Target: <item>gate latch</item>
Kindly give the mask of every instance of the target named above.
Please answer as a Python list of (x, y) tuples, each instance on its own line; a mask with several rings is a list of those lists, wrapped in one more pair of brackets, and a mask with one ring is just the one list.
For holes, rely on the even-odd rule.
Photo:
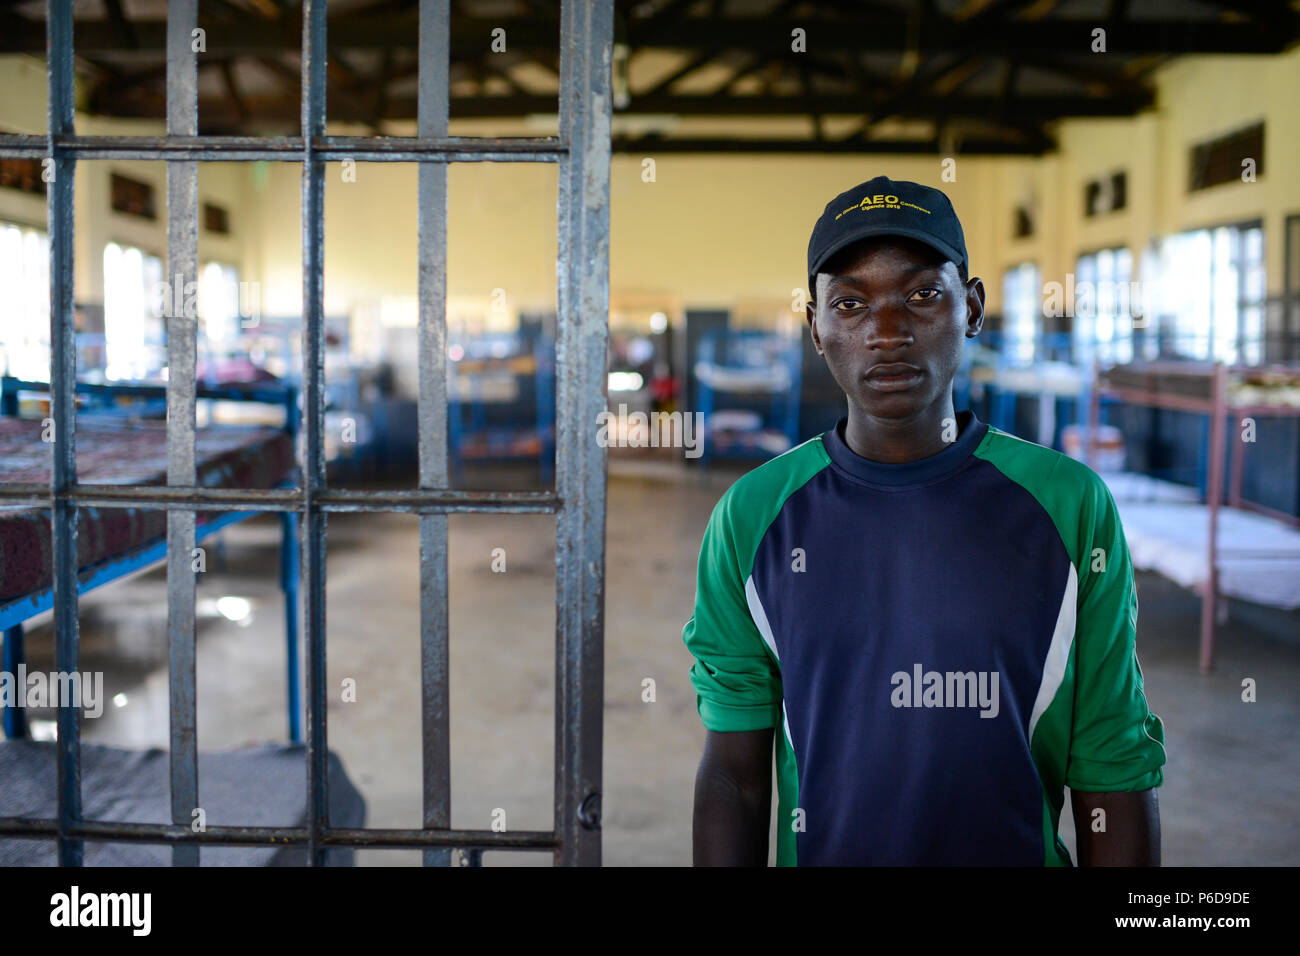
[(583, 827), (590, 830), (599, 828), (601, 819), (601, 794), (597, 791), (593, 791), (586, 796), (580, 805), (577, 814), (579, 821)]

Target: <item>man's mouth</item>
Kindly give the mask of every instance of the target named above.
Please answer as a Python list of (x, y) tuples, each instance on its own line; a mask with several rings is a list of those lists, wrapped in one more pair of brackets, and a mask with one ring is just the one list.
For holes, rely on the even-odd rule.
[(864, 378), (867, 384), (876, 391), (890, 392), (905, 390), (915, 387), (921, 379), (923, 374), (919, 369), (904, 363), (890, 363), (875, 366), (867, 372)]

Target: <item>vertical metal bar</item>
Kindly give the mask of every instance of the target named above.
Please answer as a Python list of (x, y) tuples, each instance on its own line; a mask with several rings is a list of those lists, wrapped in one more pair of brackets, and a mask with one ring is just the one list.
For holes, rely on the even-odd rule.
[[(75, 421), (75, 391), (76, 361), (73, 302), (74, 210), (75, 158), (56, 147), (56, 138), (74, 135), (74, 97), (72, 0), (50, 0), (47, 10), (48, 137), (53, 176), (48, 195), (48, 225), (50, 241), (51, 337), (51, 413), (53, 424), (51, 491), (52, 515), (53, 586), (56, 670), (70, 674), (78, 671), (79, 644), (77, 535), (78, 507), (63, 497), (76, 482)], [(58, 851), (60, 866), (83, 866), (83, 841), (66, 836), (66, 831), (81, 821), (80, 713), (71, 700), (62, 702), (57, 715), (58, 754), (57, 761), (59, 830)]]
[(300, 743), (302, 739), (300, 713), (301, 708), (298, 640), (298, 605), (300, 568), (299, 555), (299, 515), (295, 512), (290, 511), (280, 514), (281, 525), (280, 580), (285, 607), (286, 674), (288, 728), (290, 743)]
[(1201, 673), (1208, 673), (1212, 669), (1216, 621), (1216, 603), (1218, 599), (1218, 569), (1217, 565), (1218, 519), (1223, 490), (1224, 446), (1226, 438), (1226, 399), (1227, 371), (1223, 362), (1214, 360), (1211, 372), (1211, 400), (1209, 430), (1208, 469), (1206, 486), (1208, 527), (1207, 556), (1207, 572), (1202, 591), (1202, 606), (1199, 665)]
[[(419, 405), (419, 488), (426, 489), (446, 488), (448, 484), (447, 443), (446, 338), (447, 165), (421, 161), (418, 172)], [(422, 707), (423, 828), (450, 829), (449, 662), (447, 515), (422, 513), (419, 517)], [(422, 138), (445, 137), (449, 129), (449, 0), (419, 0), (419, 23), (417, 135)], [(450, 866), (450, 847), (424, 850), (423, 859), (425, 866)]]
[[(24, 642), (24, 628), (21, 622), (3, 630), (3, 653), (0, 669), (15, 676), (25, 659)], [(27, 730), (24, 708), (19, 706), (7, 707), (0, 706), (0, 712), (3, 716), (3, 734), (8, 739), (27, 739)]]
[(555, 825), (560, 844), (554, 856), (560, 865), (598, 865), (600, 861), (600, 815), (602, 752), (604, 581), (604, 536), (606, 493), (606, 452), (594, 439), (598, 413), (606, 408), (612, 16), (612, 1), (582, 2), (564, 0), (561, 21), (560, 135), (569, 148), (560, 166), (557, 355), (557, 492), (562, 504), (557, 520), (557, 626), (555, 772)]
[(1241, 418), (1238, 414), (1234, 413), (1228, 417), (1227, 422), (1231, 423), (1230, 433), (1232, 437), (1228, 444), (1226, 451), (1229, 463), (1228, 507), (1239, 508), (1242, 503), (1241, 490), (1244, 468), (1244, 462), (1247, 444), (1240, 440), (1241, 432)]
[[(299, 630), (301, 565), (300, 556), (300, 521), (297, 512), (287, 512), (282, 516), (281, 583), (285, 604), (287, 701), (289, 740), (296, 744), (302, 742), (301, 723), (302, 702), (301, 693)], [(295, 449), (301, 425), (301, 412), (299, 408), (297, 387), (289, 386), (285, 392), (285, 426)]]
[(325, 865), (327, 852), (321, 840), (328, 825), (328, 783), (325, 602), (326, 516), (314, 499), (327, 484), (323, 443), (325, 394), (323, 334), (324, 161), (316, 156), (317, 139), (324, 136), (326, 121), (326, 0), (304, 0), (303, 15), (302, 94), (302, 134), (305, 148), (302, 173), (303, 291), (302, 357), (305, 412), (305, 457), (303, 477), (303, 546), (301, 555), (306, 586), (307, 692), (308, 737), (307, 742), (309, 865)]
[[(198, 218), (197, 161), (167, 163), (168, 229), (167, 275), (170, 288), (167, 315), (168, 376), (167, 380), (168, 484), (193, 487), (196, 483), (195, 448), (195, 375), (197, 336), (196, 314)], [(188, 826), (199, 803), (198, 786), (195, 637), (195, 576), (191, 556), (195, 543), (195, 511), (167, 512), (167, 551), (171, 822)], [(167, 136), (197, 136), (197, 64), (190, 37), (197, 24), (197, 0), (168, 0), (166, 40)], [(173, 866), (199, 866), (200, 847), (176, 845), (173, 849)]]

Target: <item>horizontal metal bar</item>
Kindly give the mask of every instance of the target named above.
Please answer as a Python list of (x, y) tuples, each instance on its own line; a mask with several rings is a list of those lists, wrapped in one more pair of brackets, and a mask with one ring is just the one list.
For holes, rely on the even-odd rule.
[(18, 507), (36, 509), (47, 509), (51, 507), (51, 498), (48, 486), (35, 486), (31, 484), (24, 483), (3, 486), (0, 490), (0, 504), (6, 507)]
[[(312, 156), (327, 161), (350, 160), (375, 162), (558, 162), (569, 149), (556, 137), (506, 138), (450, 137), (443, 138), (323, 136), (312, 140)], [(276, 160), (288, 162), (303, 161), (306, 149), (303, 137), (179, 136), (68, 136), (54, 139), (54, 151), (79, 159), (239, 161)], [(4, 135), (0, 137), (0, 158), (40, 158), (50, 155), (49, 137), (25, 135)]]
[(1247, 416), (1280, 417), (1300, 417), (1300, 407), (1288, 405), (1274, 404), (1233, 404), (1230, 399), (1225, 407), (1228, 414), (1236, 417)]
[[(140, 485), (76, 485), (69, 492), (57, 495), (58, 499), (99, 507), (118, 507), (135, 506), (171, 510), (194, 510), (196, 505), (207, 511), (235, 511), (248, 510), (293, 511), (301, 501), (301, 494), (295, 489), (246, 489), (197, 488), (181, 486)], [(0, 504), (42, 508), (50, 508), (51, 496), (48, 486), (25, 483), (0, 485)]]
[(560, 844), (555, 834), (548, 831), (517, 831), (511, 832), (419, 829), (392, 829), (328, 828), (322, 841), (328, 845), (362, 846), (375, 848), (450, 847), (492, 849), (524, 849), (552, 850)]
[(484, 492), (443, 490), (375, 491), (341, 490), (321, 490), (312, 496), (321, 511), (332, 513), (364, 512), (386, 512), (440, 514), (457, 513), (555, 513), (561, 505), (559, 496), (551, 492)]
[[(493, 492), (426, 489), (372, 491), (344, 489), (319, 490), (312, 500), (324, 512), (471, 513), (555, 513), (561, 505), (558, 496), (551, 492)], [(155, 486), (75, 485), (71, 491), (58, 495), (58, 499), (96, 507), (121, 507), (132, 506), (163, 510), (235, 511), (304, 511), (305, 505), (301, 491), (294, 489), (232, 489)], [(0, 485), (0, 503), (47, 509), (51, 502), (48, 486), (27, 484)]]
[[(222, 846), (295, 846), (308, 844), (309, 836), (307, 827), (265, 827), (209, 826), (201, 833), (195, 833), (189, 825), (132, 823), (86, 820), (66, 831), (75, 838), (114, 842), (211, 845)], [(486, 850), (553, 850), (558, 844), (556, 834), (545, 831), (508, 831), (404, 829), (325, 828), (319, 841), (327, 845), (392, 849), (434, 847), (480, 848)], [(0, 818), (0, 836), (28, 838), (53, 837), (59, 834), (58, 821), (52, 818)]]
[[(501, 139), (454, 138), (446, 141), (422, 141), (412, 138), (326, 137), (312, 153), (325, 161), (351, 160), (365, 162), (559, 162), (569, 151), (557, 138)], [(160, 137), (78, 137), (58, 141), (58, 151), (82, 159), (169, 161), (193, 160), (219, 162), (264, 161), (301, 162), (305, 154), (302, 138), (194, 137), (183, 143)], [(613, 152), (802, 152), (899, 153), (934, 152), (938, 147), (935, 140), (822, 140), (794, 137), (786, 139), (617, 137), (612, 138)], [(962, 141), (963, 153), (984, 155), (1041, 153), (1047, 146), (1039, 142), (1015, 143), (995, 138)], [(44, 158), (50, 153), (46, 137), (0, 135), (0, 158)]]

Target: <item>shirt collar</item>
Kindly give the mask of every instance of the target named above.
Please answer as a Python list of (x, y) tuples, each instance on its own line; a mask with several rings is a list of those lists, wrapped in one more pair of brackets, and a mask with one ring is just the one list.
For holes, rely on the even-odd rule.
[(951, 445), (936, 454), (910, 462), (896, 463), (879, 462), (858, 455), (845, 442), (844, 433), (848, 417), (841, 417), (833, 428), (823, 434), (823, 443), (832, 461), (843, 470), (856, 477), (875, 484), (898, 486), (926, 483), (947, 475), (959, 468), (971, 455), (987, 433), (988, 425), (979, 421), (972, 410), (964, 410), (956, 414), (958, 437)]

